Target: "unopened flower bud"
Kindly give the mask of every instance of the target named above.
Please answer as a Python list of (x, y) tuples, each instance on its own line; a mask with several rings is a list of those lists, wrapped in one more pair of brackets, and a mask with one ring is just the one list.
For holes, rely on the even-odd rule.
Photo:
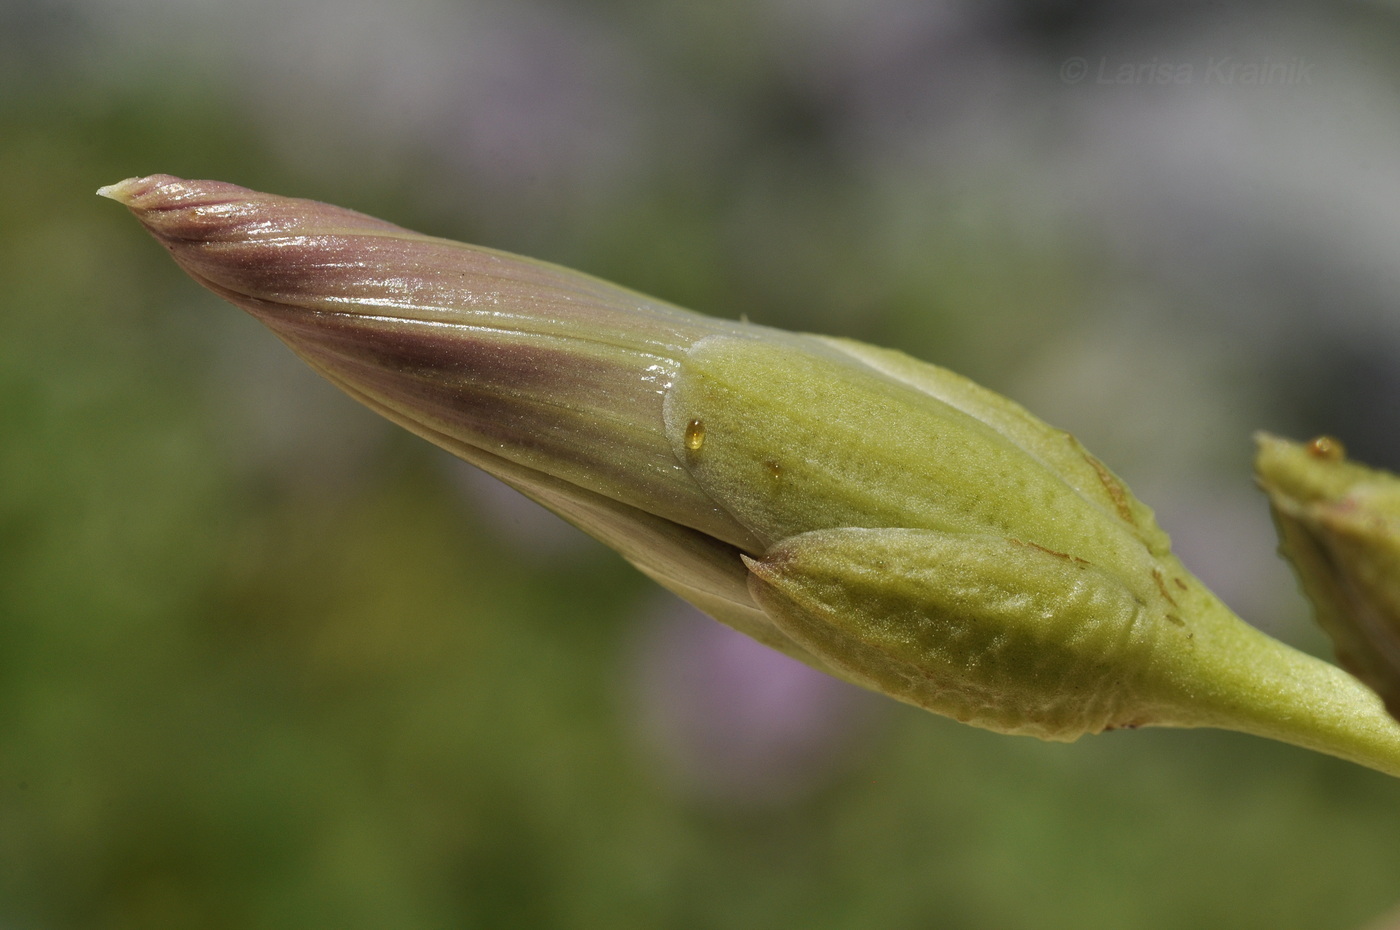
[(1340, 442), (1325, 436), (1301, 445), (1261, 433), (1256, 464), (1259, 481), (1270, 499), (1283, 553), (1295, 569), (1304, 592), (1314, 604), (1316, 620), (1333, 641), (1339, 663), (1381, 694), (1391, 715), (1400, 717), (1400, 477), (1347, 461)]
[(1150, 511), (1068, 434), (1048, 427), (1015, 404), (941, 368), (857, 343), (712, 320), (555, 266), (420, 235), (344, 209), (246, 191), (231, 185), (155, 176), (122, 182), (102, 192), (127, 205), (194, 278), (263, 321), (312, 366), (360, 402), (501, 478), (618, 550), (642, 571), (716, 617), (808, 663), (898, 699), (998, 731), (1065, 740), (1107, 729), (1148, 725), (1225, 727), (1285, 740), (1400, 775), (1400, 727), (1355, 678), (1264, 636), (1235, 617), (1177, 561)]

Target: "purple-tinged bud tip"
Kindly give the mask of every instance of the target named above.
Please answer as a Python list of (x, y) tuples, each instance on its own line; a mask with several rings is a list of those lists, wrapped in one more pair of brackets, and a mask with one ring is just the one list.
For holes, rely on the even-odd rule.
[(703, 337), (735, 328), (558, 266), (416, 233), (354, 211), (317, 202), (255, 192), (227, 183), (155, 175), (106, 186), (99, 193), (126, 205), (181, 266), (201, 284), (259, 319), (320, 373), (371, 408), (519, 486), (535, 479), (612, 500), (752, 552), (759, 546), (752, 535), (703, 492), (676, 458), (666, 434), (661, 402), (688, 347)]

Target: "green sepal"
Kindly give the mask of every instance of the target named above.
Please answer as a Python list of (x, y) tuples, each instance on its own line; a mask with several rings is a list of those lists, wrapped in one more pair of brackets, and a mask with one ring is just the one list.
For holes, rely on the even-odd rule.
[(1181, 648), (1188, 640), (1183, 628), (1165, 621), (1116, 579), (1082, 560), (1004, 537), (913, 529), (849, 528), (808, 532), (783, 541), (758, 560), (748, 560), (753, 597), (788, 636), (871, 687), (907, 702), (987, 729), (1064, 741), (1111, 728), (1165, 722), (1145, 686), (1158, 648)]

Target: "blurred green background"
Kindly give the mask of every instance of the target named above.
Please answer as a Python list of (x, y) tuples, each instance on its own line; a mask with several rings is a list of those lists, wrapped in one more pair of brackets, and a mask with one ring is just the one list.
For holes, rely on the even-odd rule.
[(1246, 737), (1205, 731), (1116, 733), (1061, 747), (978, 732), (812, 676), (670, 600), (605, 549), (335, 393), (254, 322), (199, 290), (98, 186), (159, 171), (333, 201), (426, 231), (555, 260), (705, 312), (888, 344), (969, 375), (1077, 434), (1155, 507), (1185, 560), (1245, 616), (1299, 647), (1327, 654), (1274, 547), (1265, 505), (1249, 480), (1250, 431), (1339, 435), (1358, 459), (1400, 469), (1400, 25), (1394, 4), (769, 0), (684, 4), (512, 0), (315, 3), (8, 0), (0, 14), (0, 494), (0, 930), (173, 927), (1356, 928), (1400, 901), (1400, 783), (1348, 764)]

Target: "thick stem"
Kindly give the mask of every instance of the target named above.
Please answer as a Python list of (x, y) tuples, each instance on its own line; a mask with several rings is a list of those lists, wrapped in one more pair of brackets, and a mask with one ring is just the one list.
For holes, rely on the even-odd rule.
[(1400, 778), (1400, 723), (1388, 715), (1379, 696), (1341, 669), (1290, 647), (1241, 622), (1228, 608), (1201, 586), (1195, 592), (1195, 647), (1168, 660), (1169, 670), (1160, 682), (1173, 695), (1167, 701), (1178, 709), (1178, 725), (1215, 727), (1266, 737), (1342, 758)]

